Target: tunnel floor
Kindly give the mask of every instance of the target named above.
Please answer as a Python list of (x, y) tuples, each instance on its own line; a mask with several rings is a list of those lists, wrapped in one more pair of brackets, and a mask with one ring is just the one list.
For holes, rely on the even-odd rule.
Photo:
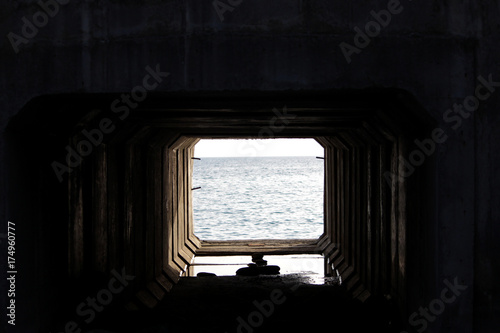
[(104, 329), (111, 332), (136, 332), (140, 333), (173, 332), (235, 332), (242, 333), (265, 332), (312, 332), (316, 331), (335, 332), (361, 332), (380, 328), (384, 332), (400, 332), (391, 318), (391, 305), (384, 301), (370, 301), (363, 303), (353, 299), (342, 286), (335, 284), (310, 284), (309, 276), (298, 274), (282, 274), (277, 275), (249, 277), (241, 276), (183, 277), (162, 302), (152, 310), (128, 311), (115, 309), (101, 315), (90, 328), (95, 329)]

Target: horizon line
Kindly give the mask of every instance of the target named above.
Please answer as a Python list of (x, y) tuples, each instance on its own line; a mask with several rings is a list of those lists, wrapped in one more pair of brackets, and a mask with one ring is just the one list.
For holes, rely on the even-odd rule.
[(249, 158), (262, 157), (321, 157), (323, 158), (325, 156), (309, 155), (265, 155), (263, 156), (193, 156), (193, 158), (244, 158), (251, 157)]

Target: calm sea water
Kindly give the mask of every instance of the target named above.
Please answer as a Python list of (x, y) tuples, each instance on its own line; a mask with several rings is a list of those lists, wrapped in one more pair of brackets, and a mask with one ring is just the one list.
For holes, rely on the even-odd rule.
[(312, 157), (237, 157), (235, 158), (205, 158), (194, 160), (193, 187), (202, 186), (193, 192), (194, 222), (195, 234), (203, 240), (267, 239), (298, 239), (317, 238), (323, 233), (323, 160)]

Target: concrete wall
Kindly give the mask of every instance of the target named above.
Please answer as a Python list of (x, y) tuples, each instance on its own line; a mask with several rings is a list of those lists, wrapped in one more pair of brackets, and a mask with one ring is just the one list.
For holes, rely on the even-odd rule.
[[(40, 24), (38, 33), (31, 32), (15, 52), (7, 34), (23, 36), (23, 16), (33, 23), (33, 15), (41, 10), (36, 0), (1, 3), (0, 80), (0, 129), (4, 131), (10, 119), (33, 97), (56, 93), (126, 93), (142, 82), (148, 65), (171, 73), (155, 91), (308, 90), (344, 88), (390, 87), (405, 89), (413, 95), (446, 132), (448, 140), (438, 146), (432, 160), (436, 180), (434, 210), (430, 219), (421, 222), (427, 234), (429, 267), (418, 275), (422, 280), (421, 307), (439, 296), (446, 280), (457, 280), (468, 287), (429, 327), (429, 331), (456, 332), (491, 332), (499, 310), (499, 287), (493, 283), (499, 272), (498, 245), (500, 210), (499, 161), (500, 87), (480, 104), (479, 109), (454, 130), (442, 115), (456, 103), (462, 103), (467, 96), (474, 95), (479, 76), (500, 82), (499, 48), (498, 43), (500, 4), (496, 1), (401, 1), (387, 26), (375, 33), (369, 44), (347, 62), (338, 44), (344, 42), (354, 45), (355, 29), (373, 20), (370, 12), (388, 8), (388, 1), (360, 1), (356, 3), (321, 0), (233, 1), (234, 9), (224, 13), (221, 20), (211, 1), (77, 1), (62, 1), (56, 14)], [(42, 227), (44, 220), (40, 216), (24, 221), (18, 199), (9, 195), (5, 140), (1, 142), (1, 203), (0, 217), (3, 233), (8, 219), (14, 221), (26, 235)], [(36, 274), (42, 286), (50, 280), (52, 274), (45, 271), (52, 261), (50, 248), (37, 243), (23, 244), (21, 233), (18, 240), (27, 258), (42, 246), (45, 251), (22, 268), (23, 275)], [(29, 299), (41, 286), (25, 285), (24, 298)], [(36, 293), (37, 304), (44, 304), (50, 294)], [(49, 149), (44, 142), (38, 142), (37, 150)], [(34, 199), (44, 193), (43, 188), (32, 194)], [(45, 311), (39, 310), (38, 320), (43, 321)]]

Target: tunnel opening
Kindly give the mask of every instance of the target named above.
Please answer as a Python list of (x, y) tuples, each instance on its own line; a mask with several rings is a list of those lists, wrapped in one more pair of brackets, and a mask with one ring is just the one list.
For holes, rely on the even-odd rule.
[(211, 140), (203, 139), (194, 146), (193, 189), (193, 214), (195, 236), (203, 240), (284, 239), (317, 239), (323, 234), (324, 228), (323, 212), (324, 208), (324, 191), (323, 148), (313, 139), (271, 139), (263, 140), (235, 139)]
[[(289, 245), (288, 254), (293, 252), (294, 240), (308, 240), (315, 243), (324, 232), (324, 148), (312, 138), (264, 139), (202, 139), (194, 146), (193, 181), (193, 216), (194, 234), (203, 241), (224, 241), (231, 246), (233, 241), (253, 241), (246, 243), (258, 252), (261, 245), (277, 239), (283, 249)], [(249, 258), (242, 256), (225, 256), (221, 253), (217, 256), (195, 256), (187, 271), (187, 276), (211, 273), (229, 275), (234, 275), (237, 269), (248, 264)], [(281, 268), (281, 273), (304, 273), (324, 276), (324, 264), (317, 265), (318, 260), (323, 261), (323, 256), (310, 254), (299, 256), (295, 255), (265, 256), (266, 261)]]

